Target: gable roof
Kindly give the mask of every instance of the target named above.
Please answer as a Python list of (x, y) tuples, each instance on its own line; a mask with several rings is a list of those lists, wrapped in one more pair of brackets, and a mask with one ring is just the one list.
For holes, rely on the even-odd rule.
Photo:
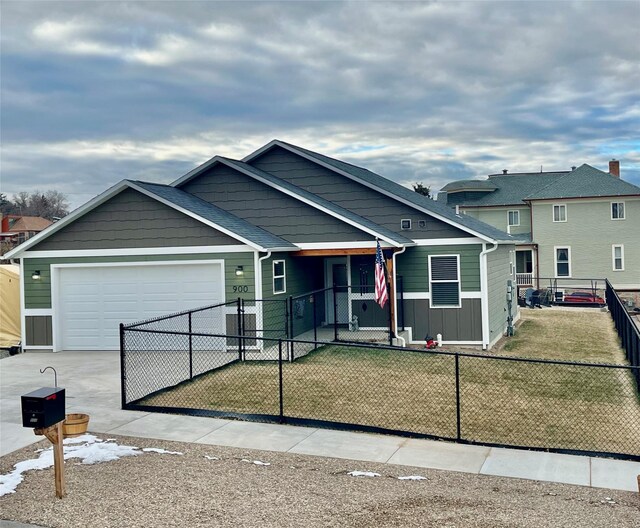
[(524, 199), (529, 200), (573, 198), (594, 197), (623, 196), (640, 195), (640, 188), (617, 177), (597, 169), (587, 164), (583, 164), (575, 170), (568, 173), (548, 184), (528, 194)]
[(13, 224), (10, 229), (11, 232), (28, 231), (41, 231), (46, 228), (54, 222), (47, 219), (41, 217), (31, 216), (21, 216), (17, 217), (13, 215), (9, 215), (17, 219)]
[(331, 170), (365, 185), (447, 223), (488, 241), (509, 242), (517, 241), (517, 238), (483, 222), (464, 215), (455, 214), (452, 209), (369, 170), (276, 139), (241, 160), (247, 164), (262, 154), (275, 147), (280, 147), (298, 154)]
[(260, 251), (275, 250), (289, 251), (298, 249), (295, 245), (275, 235), (215, 206), (196, 197), (170, 186), (136, 181), (122, 180), (71, 213), (4, 255), (5, 259), (15, 258), (43, 240), (126, 189), (131, 188), (167, 205)]

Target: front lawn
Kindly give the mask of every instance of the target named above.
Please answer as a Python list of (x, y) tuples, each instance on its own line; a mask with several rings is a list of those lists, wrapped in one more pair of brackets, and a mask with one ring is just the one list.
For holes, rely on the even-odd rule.
[[(616, 369), (512, 361), (507, 359), (463, 356), (459, 359), (461, 437), (465, 439), (490, 443), (640, 454), (640, 405), (628, 372)], [(330, 344), (295, 362), (283, 364), (283, 410), (285, 416), (367, 425), (452, 438), (456, 437), (456, 385), (454, 357), (407, 349), (401, 351)], [(228, 366), (140, 402), (146, 405), (208, 409), (240, 413), (279, 415), (278, 363), (251, 361)], [(503, 353), (572, 360), (598, 357), (599, 361), (622, 362), (619, 348), (609, 333), (594, 329), (591, 317), (585, 330), (582, 315), (549, 310), (527, 313), (520, 332)], [(598, 351), (583, 351), (586, 335), (599, 332), (603, 335)], [(573, 334), (549, 340), (550, 328)], [(570, 320), (578, 326), (568, 329)], [(541, 349), (530, 343), (536, 339)]]

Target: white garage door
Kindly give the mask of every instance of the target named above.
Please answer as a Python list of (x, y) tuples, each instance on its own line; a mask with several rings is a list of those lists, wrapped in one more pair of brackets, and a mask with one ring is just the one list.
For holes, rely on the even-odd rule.
[(139, 265), (80, 267), (61, 267), (58, 271), (57, 304), (57, 327), (60, 333), (59, 348), (66, 350), (119, 350), (119, 323), (129, 323), (184, 310), (222, 302), (224, 289), (222, 267), (220, 263), (162, 265), (150, 263)]

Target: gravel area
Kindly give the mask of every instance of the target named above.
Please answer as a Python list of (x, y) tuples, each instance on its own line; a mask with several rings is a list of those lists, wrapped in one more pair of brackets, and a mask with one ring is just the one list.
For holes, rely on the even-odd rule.
[[(52, 527), (70, 528), (115, 527), (312, 527), (319, 526), (362, 527), (536, 527), (640, 527), (640, 495), (634, 493), (496, 477), (482, 476), (392, 465), (127, 437), (113, 436), (119, 444), (141, 447), (154, 447), (183, 452), (183, 456), (149, 453), (96, 465), (82, 465), (73, 461), (66, 462), (67, 497), (62, 500), (55, 499), (53, 469), (29, 472), (15, 493), (0, 498), (0, 518)], [(7, 473), (16, 462), (35, 457), (34, 450), (48, 445), (43, 442), (0, 458), (0, 473)], [(380, 472), (380, 478), (351, 477), (347, 473), (354, 470)], [(397, 476), (422, 475), (428, 479), (420, 481), (399, 481)], [(264, 461), (271, 465), (256, 465), (242, 459)]]

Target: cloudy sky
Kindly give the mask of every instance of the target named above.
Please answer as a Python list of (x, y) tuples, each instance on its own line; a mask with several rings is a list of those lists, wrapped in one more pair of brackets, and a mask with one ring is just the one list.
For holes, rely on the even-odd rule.
[(366, 167), (403, 184), (420, 181), (437, 190), (450, 180), (480, 177), (506, 169), (512, 171), (566, 170), (583, 162), (608, 171), (608, 159), (620, 158), (622, 177), (640, 186), (640, 2), (282, 2), (1, 2), (1, 192), (11, 194), (21, 191), (56, 189), (67, 194), (74, 208), (123, 178), (169, 182), (216, 154), (240, 158), (275, 137)]

